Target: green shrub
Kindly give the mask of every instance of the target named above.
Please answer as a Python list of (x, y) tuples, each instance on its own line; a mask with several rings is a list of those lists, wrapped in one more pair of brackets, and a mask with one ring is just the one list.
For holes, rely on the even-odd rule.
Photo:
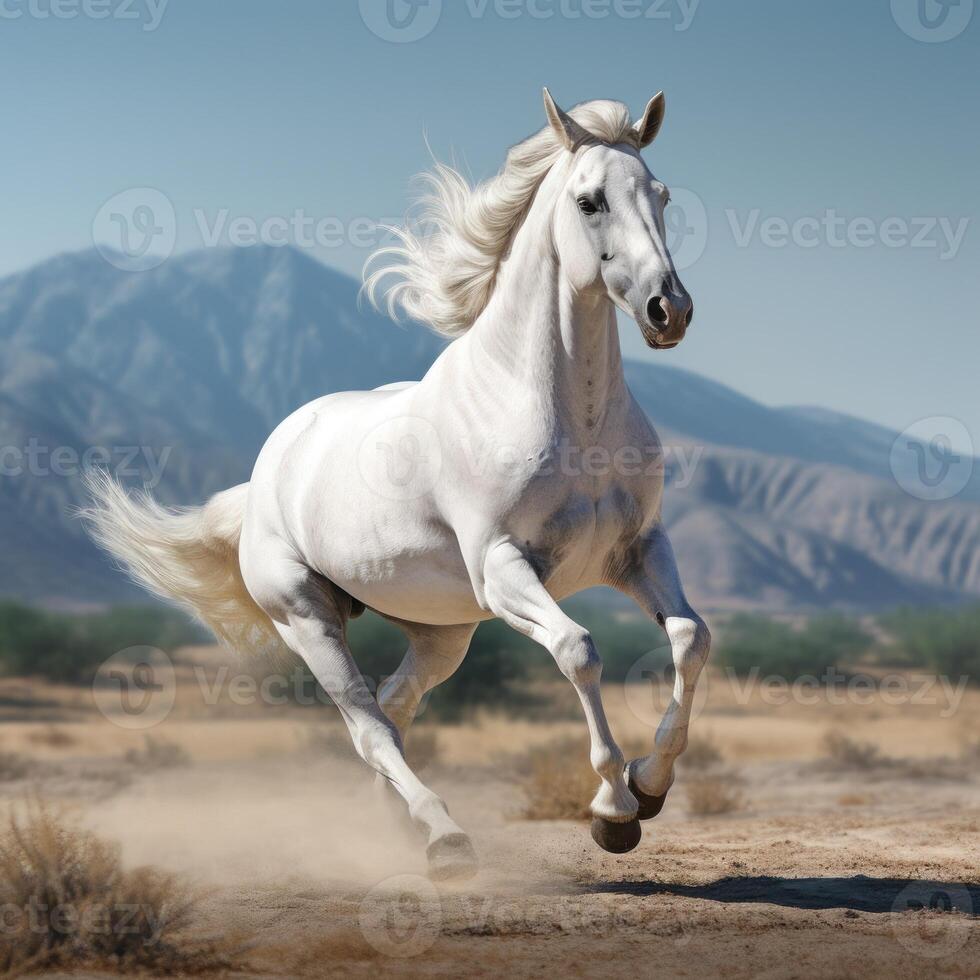
[(958, 609), (902, 609), (880, 618), (880, 623), (893, 638), (897, 646), (899, 656), (907, 665), (926, 668), (953, 678), (966, 676), (974, 683), (980, 682), (980, 604)]
[(204, 640), (206, 634), (182, 615), (162, 607), (119, 608), (97, 613), (73, 614), (45, 611), (8, 601), (0, 603), (0, 672), (9, 676), (42, 676), (53, 681), (71, 683), (88, 683), (100, 664), (116, 652), (134, 646), (151, 646), (169, 650), (179, 645)]
[[(535, 659), (542, 663), (548, 654), (535, 644), (498, 621), (489, 621), (478, 627), (463, 663), (456, 673), (429, 695), (422, 716), (447, 721), (457, 720), (475, 708), (484, 707), (515, 710), (529, 706), (530, 700), (524, 689)], [(380, 617), (370, 612), (350, 624), (349, 640), (353, 657), (373, 689), (396, 670), (407, 648), (407, 641), (402, 631)]]
[(744, 676), (756, 669), (761, 676), (775, 675), (791, 681), (805, 675), (820, 676), (830, 668), (849, 665), (870, 648), (872, 640), (858, 622), (838, 614), (827, 614), (811, 618), (801, 630), (790, 624), (753, 614), (738, 614), (720, 631), (714, 657), (716, 663)]

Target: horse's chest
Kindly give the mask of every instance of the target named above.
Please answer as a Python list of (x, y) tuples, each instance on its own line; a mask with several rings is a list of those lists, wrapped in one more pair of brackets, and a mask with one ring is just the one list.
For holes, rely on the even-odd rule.
[(562, 591), (597, 582), (612, 553), (638, 532), (642, 522), (641, 508), (633, 496), (615, 485), (599, 495), (582, 491), (569, 493), (545, 517), (538, 532), (524, 542), (531, 560), (542, 579)]

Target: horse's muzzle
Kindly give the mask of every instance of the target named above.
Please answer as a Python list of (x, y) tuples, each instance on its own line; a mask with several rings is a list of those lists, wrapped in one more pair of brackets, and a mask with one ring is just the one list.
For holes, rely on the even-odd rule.
[(653, 295), (646, 304), (646, 323), (640, 325), (647, 345), (656, 349), (669, 349), (675, 347), (683, 338), (693, 318), (693, 302), (685, 290), (678, 294)]

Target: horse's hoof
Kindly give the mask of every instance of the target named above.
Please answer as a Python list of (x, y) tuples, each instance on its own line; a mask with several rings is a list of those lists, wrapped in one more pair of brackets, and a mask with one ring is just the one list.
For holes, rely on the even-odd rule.
[(429, 878), (438, 881), (461, 881), (471, 878), (477, 873), (478, 865), (475, 851), (469, 838), (464, 833), (456, 833), (441, 837), (428, 846), (427, 851)]
[(662, 810), (665, 802), (667, 793), (657, 796), (647, 794), (640, 790), (631, 776), (628, 781), (628, 788), (636, 799), (639, 805), (637, 816), (638, 820), (646, 820), (656, 817)]
[(594, 841), (603, 849), (609, 852), (619, 854), (628, 852), (635, 848), (641, 839), (642, 833), (640, 823), (636, 818), (623, 822), (615, 822), (599, 817), (594, 817), (591, 826), (591, 834)]

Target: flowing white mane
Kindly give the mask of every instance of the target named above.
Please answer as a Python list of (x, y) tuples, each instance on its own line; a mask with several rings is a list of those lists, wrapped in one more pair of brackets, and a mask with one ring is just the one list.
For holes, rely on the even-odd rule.
[[(500, 173), (473, 188), (457, 170), (437, 162), (434, 171), (422, 176), (430, 191), (419, 200), (419, 213), (413, 227), (387, 229), (397, 236), (399, 244), (374, 251), (366, 264), (364, 290), (375, 307), (380, 305), (378, 296), (381, 280), (393, 275), (397, 280), (382, 292), (389, 315), (396, 317), (400, 311), (447, 337), (455, 337), (465, 332), (484, 310), (492, 294), (498, 270), (541, 182), (564, 150), (550, 125), (510, 149)], [(639, 146), (638, 134), (632, 127), (628, 108), (618, 101), (596, 100), (577, 105), (568, 114), (600, 142), (609, 144), (626, 143)], [(385, 256), (395, 260), (367, 274), (367, 268)]]

